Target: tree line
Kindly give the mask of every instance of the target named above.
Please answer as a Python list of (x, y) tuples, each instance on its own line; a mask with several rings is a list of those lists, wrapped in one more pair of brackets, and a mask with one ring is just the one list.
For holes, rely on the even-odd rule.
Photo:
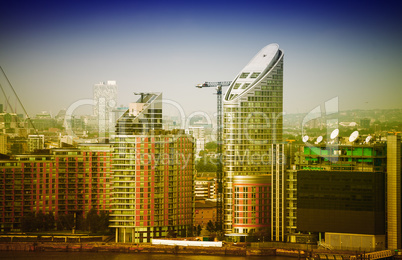
[(34, 212), (26, 213), (21, 219), (21, 232), (38, 232), (59, 230), (60, 231), (77, 229), (75, 230), (88, 231), (94, 234), (106, 234), (110, 232), (109, 225), (109, 213), (101, 210), (100, 214), (93, 208), (87, 213), (86, 217), (80, 214), (68, 213), (70, 214), (61, 214), (55, 219), (53, 212), (44, 213), (42, 212)]

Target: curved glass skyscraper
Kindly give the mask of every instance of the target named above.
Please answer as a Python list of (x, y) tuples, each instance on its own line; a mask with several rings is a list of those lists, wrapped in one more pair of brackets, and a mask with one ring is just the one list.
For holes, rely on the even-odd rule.
[[(244, 68), (233, 81), (225, 95), (223, 103), (224, 114), (223, 147), (224, 168), (223, 183), (223, 221), (225, 233), (235, 236), (240, 236), (255, 232), (269, 232), (270, 226), (270, 221), (258, 222), (252, 217), (262, 212), (267, 219), (271, 216), (266, 214), (267, 208), (258, 207), (258, 200), (272, 195), (269, 188), (262, 190), (268, 193), (259, 198), (245, 197), (254, 195), (236, 193), (233, 189), (233, 180), (235, 176), (256, 176), (269, 178), (272, 170), (270, 160), (271, 144), (282, 141), (283, 86), (283, 52), (277, 44), (270, 44), (263, 48)], [(232, 227), (236, 219), (240, 219), (240, 223), (236, 223), (236, 228)], [(235, 203), (237, 199), (241, 199), (242, 205)]]

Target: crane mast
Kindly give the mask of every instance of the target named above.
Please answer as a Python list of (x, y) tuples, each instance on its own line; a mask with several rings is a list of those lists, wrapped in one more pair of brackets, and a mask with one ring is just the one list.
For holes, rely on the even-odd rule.
[[(25, 108), (22, 103), (13, 86), (11, 83), (2, 67), (0, 65), (0, 69), (6, 80), (8, 84), (13, 92), (15, 96), (22, 108), (24, 112), (27, 117), (28, 121), (32, 126), (35, 131), (36, 135), (39, 135), (38, 130), (34, 125)], [(3, 87), (0, 83), (0, 87), (7, 102), (6, 105), (9, 105), (11, 110), (13, 110), (9, 101), (9, 97), (7, 98)], [(15, 114), (16, 112), (16, 107), (15, 109)]]
[(201, 84), (196, 85), (197, 88), (214, 87), (216, 88), (217, 102), (217, 158), (218, 156), (217, 165), (217, 170), (216, 174), (217, 182), (217, 206), (216, 204), (217, 210), (217, 226), (219, 230), (222, 230), (223, 216), (223, 204), (222, 206), (223, 198), (223, 186), (222, 182), (223, 172), (222, 154), (223, 140), (223, 126), (222, 95), (222, 87), (231, 85), (231, 81), (223, 81), (219, 82), (205, 82)]

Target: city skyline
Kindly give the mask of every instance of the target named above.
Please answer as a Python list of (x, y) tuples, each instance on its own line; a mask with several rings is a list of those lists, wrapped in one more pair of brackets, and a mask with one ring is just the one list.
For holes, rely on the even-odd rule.
[[(309, 257), (315, 257), (308, 248), (311, 243), (325, 248), (353, 250), (357, 258), (358, 252), (401, 249), (401, 140), (400, 69), (402, 65), (402, 38), (399, 33), (398, 5), (391, 1), (384, 5), (368, 2), (363, 6), (353, 3), (261, 3), (254, 1), (240, 4), (160, 2), (145, 3), (50, 4), (10, 4), (10, 14), (0, 18), (0, 32), (5, 48), (0, 48), (2, 101), (0, 96), (1, 127), (0, 194), (0, 232), (71, 230), (88, 230), (95, 233), (90, 216), (104, 214), (103, 231), (116, 234), (103, 241), (129, 243), (153, 242), (154, 238), (199, 236), (203, 226), (194, 227), (199, 182), (207, 172), (209, 184), (201, 188), (213, 193), (216, 210), (211, 221), (201, 223), (212, 238), (228, 242), (252, 242), (279, 241), (306, 244)], [(41, 110), (50, 110), (30, 120), (20, 120), (23, 116), (8, 113), (21, 102), (32, 117)], [(284, 116), (293, 112), (303, 116), (299, 124), (293, 124)], [(45, 227), (40, 227), (42, 213), (54, 219)], [(93, 112), (93, 116), (76, 117), (83, 107)], [(62, 108), (69, 108), (55, 119), (49, 115)], [(19, 95), (9, 100), (12, 87), (8, 79), (12, 82)], [(167, 116), (164, 111), (176, 108), (179, 115)], [(373, 110), (345, 113), (339, 112), (356, 108)], [(197, 87), (214, 87), (209, 91), (201, 91), (194, 86), (205, 81)], [(71, 226), (61, 224), (64, 217), (71, 219)], [(222, 99), (221, 86), (229, 86)], [(2, 85), (11, 87), (6, 94)], [(381, 113), (377, 107), (390, 109)]]
[[(99, 2), (95, 5), (88, 3), (43, 3), (38, 5), (29, 3), (7, 3), (8, 12), (0, 18), (0, 61), (2, 66), (31, 117), (44, 109), (55, 115), (61, 109), (65, 109), (78, 100), (92, 98), (92, 86), (99, 81), (115, 80), (119, 86), (118, 103), (125, 105), (138, 99), (131, 93), (138, 91), (164, 91), (164, 97), (181, 105), (187, 115), (195, 111), (215, 112), (216, 105), (212, 89), (208, 91), (196, 89), (194, 85), (207, 81), (233, 80), (248, 59), (264, 46), (271, 43), (278, 43), (287, 54), (284, 83), (284, 113), (306, 113), (334, 97), (338, 97), (340, 110), (354, 109), (401, 108), (398, 98), (402, 95), (401, 78), (398, 74), (402, 64), (400, 26), (402, 18), (398, 17), (399, 5), (395, 0), (380, 4), (374, 1), (366, 2), (364, 6), (357, 3), (338, 2), (334, 3), (310, 2), (301, 4), (288, 1), (273, 4), (253, 1), (243, 5), (222, 2), (184, 3), (175, 1), (167, 3), (159, 2), (148, 3)], [(8, 87), (2, 75), (1, 85)]]

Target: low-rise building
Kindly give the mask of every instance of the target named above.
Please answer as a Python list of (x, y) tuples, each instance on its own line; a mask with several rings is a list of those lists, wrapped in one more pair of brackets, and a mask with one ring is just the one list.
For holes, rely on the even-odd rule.
[(216, 213), (217, 215), (216, 201), (208, 200), (196, 200), (195, 204), (194, 225), (196, 226), (200, 225), (202, 227), (206, 227), (207, 223), (210, 221), (213, 223), (217, 222), (216, 221)]
[(94, 208), (98, 211), (110, 211), (110, 172), (111, 149), (109, 144), (91, 144), (82, 145), (77, 148), (44, 150), (41, 154), (17, 155), (9, 159), (0, 159), (0, 224), (1, 231), (19, 231), (21, 227), (21, 219), (27, 214), (40, 212), (45, 213), (52, 213), (56, 219), (62, 215), (73, 214), (84, 217), (88, 211)]

